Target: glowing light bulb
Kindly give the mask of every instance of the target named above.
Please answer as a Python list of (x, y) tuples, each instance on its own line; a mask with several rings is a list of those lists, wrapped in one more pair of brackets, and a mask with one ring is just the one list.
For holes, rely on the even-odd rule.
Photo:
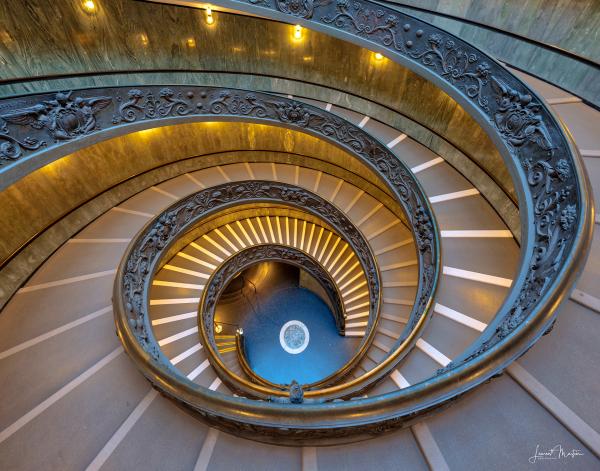
[(143, 33), (142, 32), (139, 36), (139, 39), (140, 41), (143, 46), (147, 46), (149, 42), (147, 35)]
[(298, 40), (302, 39), (302, 26), (300, 25), (295, 25), (294, 30), (294, 34), (293, 32), (294, 39)]
[(380, 53), (375, 53), (375, 59), (377, 60), (381, 60), (385, 57)]
[(209, 7), (207, 7), (206, 10), (206, 20), (207, 24), (212, 25), (214, 22), (214, 18), (212, 14), (212, 9)]
[(223, 326), (220, 324), (216, 324), (215, 327), (215, 331), (218, 335), (219, 334), (223, 331)]
[(191, 38), (188, 38), (186, 42), (187, 46), (191, 48), (195, 48), (196, 46), (196, 44), (195, 39)]
[(96, 6), (93, 0), (85, 0), (82, 2), (82, 6), (85, 11), (89, 13), (91, 13), (95, 12), (96, 8)]

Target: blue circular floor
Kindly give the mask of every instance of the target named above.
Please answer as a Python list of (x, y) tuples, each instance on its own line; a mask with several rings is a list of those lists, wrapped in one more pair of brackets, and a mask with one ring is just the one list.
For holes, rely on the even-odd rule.
[[(269, 297), (255, 305), (253, 315), (247, 317), (243, 327), (248, 361), (257, 374), (275, 383), (289, 384), (293, 379), (304, 385), (321, 379), (336, 371), (350, 359), (357, 346), (357, 341), (339, 335), (330, 309), (317, 295), (306, 289), (299, 287), (289, 287), (270, 293)], [(295, 327), (284, 329), (290, 351), (285, 350), (279, 337), (283, 326), (291, 321), (298, 321), (306, 327), (308, 336)], [(300, 353), (291, 353), (300, 349)]]

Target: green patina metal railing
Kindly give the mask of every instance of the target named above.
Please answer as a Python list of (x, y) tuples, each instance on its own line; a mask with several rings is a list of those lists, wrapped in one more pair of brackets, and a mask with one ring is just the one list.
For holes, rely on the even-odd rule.
[[(462, 40), (420, 20), (367, 0), (324, 2), (301, 2), (297, 0), (218, 0), (218, 4), (270, 18), (300, 24), (380, 52), (438, 85), (470, 113), (494, 141), (512, 175), (520, 205), (522, 236), (520, 270), (505, 301), (492, 322), (473, 346), (436, 376), (408, 388), (375, 397), (337, 403), (292, 405), (233, 398), (209, 391), (199, 391), (194, 383), (173, 382), (161, 363), (154, 361), (155, 352), (138, 319), (118, 324), (123, 341), (142, 341), (129, 352), (144, 364), (144, 374), (160, 386), (162, 392), (180, 402), (217, 427), (259, 440), (287, 443), (325, 443), (365, 436), (402, 426), (444, 404), (503, 371), (516, 358), (525, 352), (552, 325), (558, 305), (566, 298), (585, 259), (593, 222), (593, 206), (588, 183), (577, 150), (553, 113), (533, 91), (496, 61)], [(95, 133), (99, 129), (115, 129), (122, 125), (138, 124), (139, 128), (208, 116), (214, 119), (241, 119), (287, 126), (335, 142), (375, 169), (404, 207), (409, 223), (413, 226), (419, 259), (419, 288), (415, 309), (425, 313), (431, 306), (439, 264), (439, 244), (434, 220), (426, 199), (411, 173), (382, 145), (361, 130), (321, 110), (285, 98), (228, 90), (205, 89), (203, 97), (202, 87), (136, 88), (118, 103), (111, 122), (103, 121), (110, 107), (105, 99), (116, 100), (120, 89), (104, 89), (77, 97), (67, 94), (47, 96), (47, 100), (1, 113), (0, 157), (17, 161), (43, 144), (41, 136), (51, 136), (57, 146)], [(115, 290), (115, 308), (130, 317), (131, 308), (145, 302), (141, 291), (129, 303), (118, 285)], [(150, 259), (141, 262), (146, 270), (153, 270)], [(118, 280), (125, 276), (126, 265), (121, 267)], [(65, 119), (68, 114), (78, 119)]]

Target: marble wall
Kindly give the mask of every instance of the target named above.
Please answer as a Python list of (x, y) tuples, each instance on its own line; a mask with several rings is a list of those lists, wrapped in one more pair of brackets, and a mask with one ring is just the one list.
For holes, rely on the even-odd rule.
[[(568, 0), (564, 1), (550, 0), (467, 0), (447, 1), (439, 0), (409, 1), (389, 0), (392, 4), (397, 3), (400, 10), (442, 28), (475, 45), (494, 57), (562, 88), (584, 99), (595, 106), (600, 108), (600, 82), (598, 78), (600, 68), (504, 33), (510, 32), (566, 50), (600, 63), (600, 3), (596, 0)], [(500, 29), (496, 31), (433, 14), (426, 13), (399, 5), (410, 5), (463, 18)]]
[(237, 123), (198, 123), (153, 129), (130, 134), (88, 147), (33, 172), (0, 194), (0, 220), (8, 222), (0, 226), (0, 260), (5, 261), (7, 256), (22, 248), (0, 271), (0, 307), (4, 305), (12, 295), (40, 264), (68, 239), (104, 212), (140, 191), (175, 176), (215, 165), (244, 161), (288, 163), (321, 170), (350, 182), (384, 203), (402, 218), (402, 209), (388, 193), (380, 188), (378, 178), (354, 158), (337, 147), (307, 135), (280, 128), (262, 125), (259, 133), (256, 125)]
[(49, 3), (45, 0), (6, 0), (0, 3), (0, 15), (3, 19), (0, 35), (0, 58), (6, 63), (0, 70), (0, 93), (9, 94), (38, 91), (37, 86), (48, 87), (46, 79), (73, 76), (70, 82), (75, 88), (89, 86), (91, 76), (98, 82), (106, 74), (120, 73), (119, 85), (141, 84), (160, 71), (190, 74), (206, 71), (274, 77), (321, 85), (367, 99), (405, 116), (442, 137), (474, 161), (516, 202), (514, 189), (508, 172), (497, 150), (487, 135), (468, 113), (440, 89), (401, 66), (388, 60), (376, 61), (370, 51), (320, 33), (306, 31), (302, 41), (293, 42), (291, 25), (254, 18), (215, 12), (215, 25), (207, 26), (201, 12), (192, 9), (125, 0), (95, 0), (99, 11), (94, 15), (87, 15), (76, 0)]
[[(600, 2), (596, 0), (398, 0), (398, 3), (425, 8), (465, 18), (556, 46), (594, 60), (600, 63)], [(393, 4), (396, 0), (390, 0)]]

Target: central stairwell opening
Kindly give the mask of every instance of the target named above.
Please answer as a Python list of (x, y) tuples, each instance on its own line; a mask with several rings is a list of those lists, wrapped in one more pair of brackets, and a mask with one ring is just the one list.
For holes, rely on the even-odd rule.
[(259, 376), (273, 383), (288, 385), (294, 380), (301, 384), (307, 384), (323, 379), (343, 366), (352, 356), (360, 344), (360, 338), (340, 336), (326, 293), (316, 280), (304, 270), (288, 263), (268, 261), (259, 263), (246, 269), (231, 281), (221, 296), (215, 312), (215, 335), (219, 352), (229, 366), (227, 359), (231, 359), (231, 370), (241, 375), (235, 356), (235, 333), (230, 330), (243, 329), (245, 354), (251, 369)]

